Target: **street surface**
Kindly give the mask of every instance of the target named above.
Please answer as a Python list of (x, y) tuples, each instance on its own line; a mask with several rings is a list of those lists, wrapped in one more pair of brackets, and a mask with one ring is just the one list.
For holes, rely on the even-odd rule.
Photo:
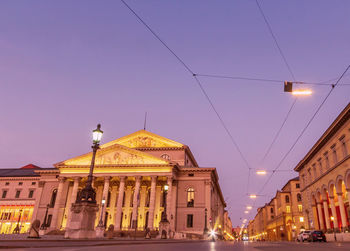
[[(260, 251), (258, 250), (267, 251), (318, 251), (350, 251), (350, 243), (315, 243), (273, 242), (263, 242), (259, 243), (255, 242), (200, 242), (178, 243), (167, 243), (147, 244), (143, 243), (135, 244), (118, 244), (112, 245), (107, 242), (95, 244), (99, 246), (82, 246), (52, 247), (31, 248), (9, 249), (12, 250), (34, 250), (67, 251), (79, 251), (94, 250), (98, 251), (109, 250), (114, 250), (119, 251), (123, 250), (142, 251), (160, 251), (164, 250), (171, 251), (194, 251), (198, 250), (203, 251), (217, 251), (221, 250), (248, 251)], [(71, 245), (68, 242), (67, 245)]]

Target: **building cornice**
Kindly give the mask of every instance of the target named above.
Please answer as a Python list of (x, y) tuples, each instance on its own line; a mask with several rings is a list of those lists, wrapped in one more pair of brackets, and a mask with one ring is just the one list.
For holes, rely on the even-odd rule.
[(309, 152), (306, 155), (297, 165), (294, 169), (294, 170), (299, 172), (321, 149), (335, 134), (350, 118), (350, 103), (349, 103), (338, 116), (329, 127), (323, 134), (320, 139), (316, 142)]

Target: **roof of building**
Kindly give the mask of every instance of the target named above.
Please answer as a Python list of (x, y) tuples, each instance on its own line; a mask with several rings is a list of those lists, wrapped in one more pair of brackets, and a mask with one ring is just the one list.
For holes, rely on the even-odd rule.
[(10, 168), (0, 169), (0, 177), (36, 177), (40, 176), (39, 174), (34, 171), (39, 170), (53, 170), (56, 168), (43, 168), (30, 164), (20, 168)]
[(349, 103), (337, 117), (333, 122), (318, 140), (313, 146), (303, 159), (300, 161), (294, 169), (295, 171), (299, 171), (303, 168), (305, 164), (309, 162), (314, 156), (329, 140), (341, 127), (346, 121), (350, 119), (350, 101)]
[(296, 177), (291, 179), (285, 184), (281, 190), (283, 192), (287, 192), (283, 190), (286, 188), (285, 187), (292, 181), (299, 181), (299, 176)]

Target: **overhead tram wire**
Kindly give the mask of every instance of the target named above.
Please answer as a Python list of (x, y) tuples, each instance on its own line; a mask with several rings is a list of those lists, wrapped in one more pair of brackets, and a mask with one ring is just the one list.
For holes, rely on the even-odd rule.
[(215, 107), (209, 96), (205, 90), (201, 82), (197, 77), (197, 76), (194, 71), (192, 71), (190, 67), (173, 51), (157, 34), (127, 3), (123, 0), (120, 1), (134, 14), (134, 15), (153, 35), (163, 46), (167, 48), (170, 53), (178, 60), (193, 77), (213, 110), (218, 118), (221, 124), (228, 135), (231, 141), (235, 147), (239, 154), (242, 159), (250, 171), (251, 168), (247, 160), (243, 154), (239, 146), (235, 140), (233, 136), (228, 129), (224, 121), (219, 113)]
[(271, 179), (274, 174), (280, 167), (284, 161), (290, 153), (294, 148), (297, 143), (303, 135), (320, 110), (327, 100), (335, 88), (339, 83), (349, 69), (350, 67), (350, 65), (348, 65), (344, 72), (341, 75), (336, 82), (332, 87), (314, 113), (306, 125), (301, 132), (292, 145), (283, 157), (271, 174), (260, 190), (259, 193), (261, 193), (264, 189), (268, 183)]

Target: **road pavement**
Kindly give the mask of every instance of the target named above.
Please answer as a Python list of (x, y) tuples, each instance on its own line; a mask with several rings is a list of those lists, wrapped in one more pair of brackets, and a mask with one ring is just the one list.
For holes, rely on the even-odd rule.
[(92, 242), (90, 246), (81, 246), (77, 243), (73, 246), (69, 246), (70, 244), (66, 243), (68, 246), (60, 247), (23, 248), (12, 248), (8, 250), (26, 251), (31, 250), (36, 251), (40, 250), (57, 251), (87, 251), (85, 250), (98, 251), (110, 250), (119, 251), (164, 251), (198, 251), (196, 250), (205, 251), (224, 251), (228, 250), (239, 251), (346, 251), (350, 251), (350, 243), (311, 243), (277, 242), (202, 242), (172, 243), (147, 243), (130, 244), (125, 243), (122, 245), (115, 243), (102, 242), (96, 243)]

